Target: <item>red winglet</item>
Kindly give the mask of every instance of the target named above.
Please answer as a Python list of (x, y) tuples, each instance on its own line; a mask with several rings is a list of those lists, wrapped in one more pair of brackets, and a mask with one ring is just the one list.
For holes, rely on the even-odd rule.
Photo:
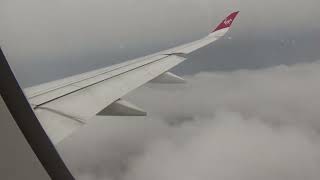
[(234, 20), (239, 12), (239, 11), (235, 12), (232, 13), (219, 24), (212, 32), (214, 32), (225, 28), (229, 28), (232, 24)]

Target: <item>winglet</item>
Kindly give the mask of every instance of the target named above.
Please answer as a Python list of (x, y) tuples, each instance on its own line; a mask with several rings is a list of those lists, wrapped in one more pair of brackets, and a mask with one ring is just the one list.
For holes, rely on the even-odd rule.
[(223, 20), (212, 32), (212, 33), (222, 29), (229, 28), (232, 24), (237, 15), (238, 15), (239, 11), (235, 12), (232, 13)]

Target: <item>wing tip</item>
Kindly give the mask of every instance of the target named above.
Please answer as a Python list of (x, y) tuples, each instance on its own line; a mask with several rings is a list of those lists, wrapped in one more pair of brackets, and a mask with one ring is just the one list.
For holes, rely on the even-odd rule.
[(241, 11), (237, 11), (233, 12), (226, 17), (211, 33), (215, 32), (222, 29), (229, 28), (230, 28), (233, 22), (237, 16), (240, 12)]

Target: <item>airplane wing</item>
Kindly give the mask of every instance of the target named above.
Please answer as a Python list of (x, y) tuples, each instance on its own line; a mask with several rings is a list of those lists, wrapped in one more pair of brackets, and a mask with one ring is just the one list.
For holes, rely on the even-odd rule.
[(183, 55), (190, 53), (215, 41), (227, 33), (238, 13), (239, 12), (233, 12), (226, 18), (207, 36), (199, 40), (161, 52), (151, 55), (108, 67), (81, 74), (63, 79), (24, 89), (24, 92), (38, 119), (53, 143), (56, 144), (72, 133), (78, 128), (87, 123), (94, 115), (111, 116), (143, 116), (147, 114), (141, 109), (121, 98), (128, 93), (148, 82), (161, 83), (181, 83), (185, 80), (167, 71), (187, 59)]

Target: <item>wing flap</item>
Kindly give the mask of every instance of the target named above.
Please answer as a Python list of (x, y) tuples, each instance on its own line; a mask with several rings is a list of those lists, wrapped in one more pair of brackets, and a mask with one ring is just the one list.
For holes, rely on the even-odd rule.
[(61, 112), (47, 108), (40, 108), (36, 110), (36, 115), (39, 121), (49, 137), (53, 144), (57, 144), (65, 138), (70, 135), (79, 128), (83, 126), (84, 124), (81, 120), (76, 117), (73, 117), (69, 115), (67, 115)]
[(147, 114), (144, 110), (129, 102), (124, 100), (120, 99), (108, 106), (97, 114), (99, 116), (146, 116)]
[(181, 77), (178, 76), (172, 73), (168, 72), (166, 72), (161, 75), (150, 81), (150, 83), (165, 84), (181, 84), (186, 83), (186, 80)]

